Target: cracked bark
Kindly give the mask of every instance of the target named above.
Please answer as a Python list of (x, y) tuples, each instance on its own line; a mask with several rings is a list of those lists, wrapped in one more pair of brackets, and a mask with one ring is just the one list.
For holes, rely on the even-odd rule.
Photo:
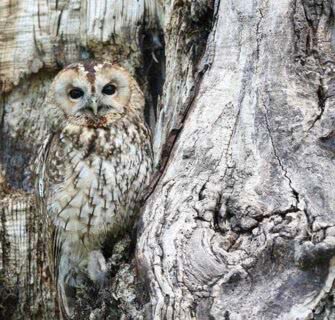
[[(330, 41), (332, 14), (327, 1), (313, 2), (285, 1), (280, 3), (268, 0), (251, 3), (244, 1), (220, 1), (217, 21), (209, 39), (205, 56), (215, 52), (211, 66), (204, 75), (190, 113), (174, 147), (168, 167), (147, 204), (143, 217), (144, 224), (139, 241), (137, 252), (142, 270), (150, 284), (150, 297), (153, 318), (176, 319), (327, 319), (332, 317), (333, 307), (327, 302), (332, 296), (334, 239), (326, 226), (334, 227), (332, 185), (325, 176), (332, 176), (333, 110), (331, 102), (326, 99), (333, 74), (327, 69), (334, 59)], [(303, 48), (308, 32), (313, 39), (308, 50)], [(311, 10), (316, 12), (309, 19), (305, 17)], [(320, 81), (325, 84), (320, 90)]]
[[(51, 79), (59, 68), (66, 63), (89, 57), (116, 59), (133, 71), (145, 92), (147, 99), (146, 116), (154, 132), (154, 146), (157, 171), (140, 220), (135, 253), (129, 250), (131, 240), (128, 235), (114, 247), (109, 263), (113, 280), (110, 287), (102, 292), (94, 288), (78, 302), (78, 318), (105, 319), (128, 318), (145, 319), (332, 319), (335, 315), (333, 299), (335, 271), (334, 164), (335, 138), (334, 87), (334, 6), (331, 0), (276, 0), (182, 1), (123, 1), (112, 7), (110, 1), (36, 1), (6, 1), (0, 5), (0, 25), (3, 32), (0, 36), (0, 79), (4, 97), (0, 102), (1, 128), (1, 167), (7, 182), (0, 177), (2, 191), (0, 228), (2, 304), (22, 306), (3, 310), (19, 319), (23, 315), (38, 319), (52, 317), (52, 297), (48, 292), (42, 249), (38, 250), (41, 240), (36, 232), (41, 227), (32, 207), (19, 189), (31, 190), (29, 165), (45, 131), (39, 110)], [(18, 237), (9, 226), (25, 229), (28, 224), (27, 232)], [(23, 60), (14, 52), (26, 47)], [(8, 204), (13, 200), (16, 210)]]

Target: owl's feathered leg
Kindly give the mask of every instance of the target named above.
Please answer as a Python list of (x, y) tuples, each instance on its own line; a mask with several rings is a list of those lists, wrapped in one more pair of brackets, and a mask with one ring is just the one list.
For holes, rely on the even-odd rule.
[(87, 270), (90, 279), (101, 287), (103, 287), (108, 283), (107, 264), (105, 258), (100, 250), (94, 250), (89, 253)]

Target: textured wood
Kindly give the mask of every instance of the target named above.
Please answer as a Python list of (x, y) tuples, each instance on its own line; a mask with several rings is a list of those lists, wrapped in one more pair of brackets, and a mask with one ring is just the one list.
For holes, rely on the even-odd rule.
[(111, 0), (98, 1), (90, 0), (76, 0), (70, 1), (54, 0), (50, 1), (42, 0), (21, 1), (3, 0), (0, 6), (0, 27), (2, 31), (0, 42), (1, 70), (0, 77), (3, 91), (9, 91), (26, 77), (43, 69), (56, 70), (58, 66), (90, 57), (122, 60), (133, 67), (137, 67), (133, 60), (141, 59), (141, 52), (139, 48), (139, 36), (144, 27), (153, 29), (157, 27), (157, 22), (161, 14), (159, 3), (153, 0), (146, 0), (136, 1), (124, 0), (116, 2)]
[[(331, 1), (218, 1), (216, 20), (207, 45), (205, 57), (211, 61), (200, 83), (195, 98), (191, 104), (182, 130), (178, 135), (165, 173), (147, 204), (143, 217), (143, 228), (138, 244), (137, 256), (150, 288), (151, 318), (156, 319), (330, 319), (334, 316), (332, 297), (334, 278), (334, 263), (330, 259), (334, 253), (334, 172), (333, 168), (334, 136), (334, 114), (332, 91), (334, 57), (331, 38), (333, 15)], [(169, 124), (169, 119), (162, 122)]]
[(55, 310), (52, 304), (54, 297), (54, 293), (51, 287), (51, 279), (46, 262), (46, 251), (47, 239), (44, 232), (44, 224), (37, 214), (33, 197), (28, 196), (21, 192), (16, 192), (11, 189), (9, 194), (1, 199), (0, 204), (0, 210), (1, 218), (0, 231), (1, 243), (0, 250), (1, 254), (0, 267), (1, 272), (0, 281), (0, 319), (21, 319), (23, 315), (27, 319), (48, 319), (53, 316)]

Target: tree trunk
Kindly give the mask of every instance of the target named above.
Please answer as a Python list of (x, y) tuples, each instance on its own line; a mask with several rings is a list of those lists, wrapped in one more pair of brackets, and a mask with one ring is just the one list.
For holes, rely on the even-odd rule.
[(285, 319), (334, 319), (335, 239), (335, 185), (334, 154), (335, 150), (334, 69), (334, 28), (335, 4), (330, 0), (218, 0), (214, 2), (203, 0), (82, 1), (6, 0), (0, 5), (0, 79), (3, 92), (0, 108), (1, 122), (1, 164), (3, 168), (0, 234), (1, 251), (0, 304), (0, 314), (16, 318), (50, 319), (54, 309), (45, 267), (44, 251), (39, 218), (29, 197), (20, 190), (31, 191), (33, 179), (30, 168), (39, 145), (46, 132), (40, 110), (45, 94), (54, 75), (64, 64), (87, 58), (115, 60), (130, 69), (137, 78), (147, 97), (146, 117), (153, 131), (156, 170), (138, 228), (135, 253), (129, 249), (129, 234), (116, 246), (110, 259), (112, 283), (101, 299), (85, 297), (79, 303), (78, 317), (94, 319)]

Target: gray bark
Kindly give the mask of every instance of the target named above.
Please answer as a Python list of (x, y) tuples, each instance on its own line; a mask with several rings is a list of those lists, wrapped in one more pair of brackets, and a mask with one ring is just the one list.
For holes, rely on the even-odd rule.
[[(31, 190), (30, 165), (45, 131), (39, 110), (51, 80), (59, 68), (66, 63), (89, 57), (115, 59), (133, 71), (145, 92), (148, 102), (146, 116), (153, 130), (156, 170), (139, 225), (135, 253), (128, 253), (129, 235), (115, 247), (110, 262), (113, 280), (109, 289), (100, 293), (100, 305), (93, 306), (88, 297), (83, 297), (79, 317), (87, 301), (91, 308), (82, 315), (97, 319), (133, 318), (158, 319), (334, 319), (335, 237), (335, 186), (334, 153), (335, 149), (334, 76), (334, 3), (330, 0), (276, 0), (178, 1), (121, 1), (116, 5), (111, 1), (29, 2), (7, 0), (0, 7), (0, 77), (3, 93), (0, 109), (2, 115), (1, 132), (2, 195), (1, 236), (2, 269), (1, 287), (16, 304), (21, 310), (4, 309), (18, 318), (28, 310), (31, 318), (48, 318), (52, 303), (40, 258), (44, 249), (39, 250), (38, 221), (28, 196), (18, 189)], [(20, 236), (13, 226), (22, 226)], [(18, 59), (20, 51), (26, 60)], [(28, 251), (21, 243), (29, 243)]]

